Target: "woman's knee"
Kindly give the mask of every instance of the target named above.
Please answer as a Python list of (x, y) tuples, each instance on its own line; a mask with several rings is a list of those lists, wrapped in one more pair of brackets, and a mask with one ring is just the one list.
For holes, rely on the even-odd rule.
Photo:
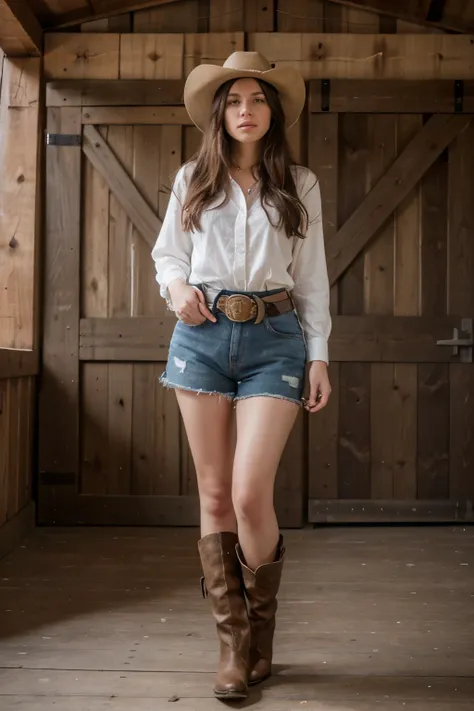
[(206, 485), (201, 483), (199, 489), (201, 509), (209, 516), (216, 518), (226, 518), (232, 510), (233, 506), (230, 487), (222, 485)]
[(240, 486), (234, 488), (232, 496), (233, 504), (237, 519), (245, 522), (256, 528), (262, 523), (268, 513), (272, 512), (273, 508), (273, 492), (267, 494), (251, 487)]

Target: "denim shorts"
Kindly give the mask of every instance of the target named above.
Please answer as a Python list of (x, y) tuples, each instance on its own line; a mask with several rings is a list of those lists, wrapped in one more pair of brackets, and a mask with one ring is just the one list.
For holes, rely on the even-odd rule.
[(217, 319), (217, 324), (207, 320), (199, 326), (189, 326), (178, 320), (171, 340), (167, 365), (160, 380), (164, 386), (206, 394), (219, 394), (235, 401), (258, 396), (274, 397), (301, 404), (304, 386), (306, 347), (303, 332), (295, 310), (272, 317), (265, 316), (261, 323), (255, 324), (253, 320), (242, 323), (232, 321), (216, 308), (217, 299), (223, 295), (242, 294), (262, 296), (282, 291), (278, 289), (264, 292), (239, 292), (223, 290), (216, 296), (211, 310)]

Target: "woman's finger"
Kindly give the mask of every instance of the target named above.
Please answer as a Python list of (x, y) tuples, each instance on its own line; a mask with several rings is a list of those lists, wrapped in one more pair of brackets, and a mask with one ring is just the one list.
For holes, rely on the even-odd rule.
[(217, 319), (216, 318), (209, 309), (206, 302), (204, 294), (201, 290), (196, 289), (198, 296), (199, 300), (198, 307), (201, 314), (207, 319), (216, 324)]

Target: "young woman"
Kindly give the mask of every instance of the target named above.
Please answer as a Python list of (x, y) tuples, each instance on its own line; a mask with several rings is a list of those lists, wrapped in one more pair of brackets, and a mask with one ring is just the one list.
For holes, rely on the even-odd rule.
[[(249, 684), (258, 683), (270, 675), (278, 592), (285, 553), (273, 505), (274, 482), (278, 464), (302, 402), (311, 414), (323, 409), (330, 395), (327, 343), (331, 328), (328, 279), (322, 231), (319, 183), (311, 170), (292, 164), (284, 130), (297, 121), (305, 103), (305, 84), (295, 68), (274, 68), (257, 52), (235, 52), (222, 66), (200, 65), (188, 75), (183, 99), (190, 117), (204, 134), (197, 156), (179, 169), (159, 237), (152, 252), (161, 293), (178, 318), (162, 383), (175, 389), (197, 472), (201, 514), (201, 538), (198, 544), (205, 581), (203, 592), (210, 595), (220, 641), (220, 663), (213, 691), (220, 699), (245, 697)], [(310, 400), (302, 401), (306, 361), (309, 366)]]

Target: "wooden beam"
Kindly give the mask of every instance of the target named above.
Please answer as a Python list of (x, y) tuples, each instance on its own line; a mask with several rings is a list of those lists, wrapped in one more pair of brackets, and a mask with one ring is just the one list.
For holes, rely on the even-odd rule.
[(120, 163), (109, 146), (94, 126), (90, 125), (84, 127), (84, 138), (83, 151), (97, 171), (100, 173), (136, 228), (152, 248), (155, 243), (161, 227), (161, 221), (139, 192), (134, 183)]
[(49, 30), (66, 27), (104, 18), (108, 18), (134, 11), (178, 2), (181, 0), (94, 0), (91, 4), (94, 10), (92, 13), (90, 7), (83, 7), (79, 9), (53, 16), (44, 23), (44, 28)]
[(419, 0), (415, 2), (411, 0), (328, 0), (332, 3), (352, 7), (418, 24), (430, 26), (462, 33), (469, 33), (474, 31), (474, 21), (466, 20), (455, 11), (450, 13), (450, 0), (442, 5), (438, 2), (434, 5), (432, 0)]
[(8, 57), (23, 56), (37, 56), (41, 54), (42, 50), (42, 29), (36, 17), (31, 10), (25, 0), (0, 0), (0, 47)]
[[(354, 316), (334, 315), (329, 347), (331, 362), (392, 362), (415, 363), (453, 362), (452, 347), (437, 345), (437, 341), (451, 338), (454, 328), (461, 326), (459, 316), (400, 317), (396, 316), (376, 315)], [(164, 318), (154, 317), (139, 317), (85, 318), (80, 321), (79, 359), (83, 361), (128, 362), (132, 361), (163, 362), (167, 359), (169, 345), (176, 322), (175, 316), (171, 313)]]
[(46, 106), (178, 106), (183, 105), (184, 80), (75, 80), (49, 81), (46, 86)]
[(188, 125), (192, 127), (193, 123), (184, 107), (173, 107), (122, 106), (118, 107), (89, 107), (82, 110), (82, 123), (92, 125), (174, 125), (183, 126)]
[(457, 135), (470, 124), (470, 115), (456, 115), (436, 114), (430, 119), (382, 177), (360, 205), (327, 245), (327, 257), (330, 282), (332, 286), (366, 246), (376, 232), (409, 192), (418, 182), (426, 171)]
[(37, 375), (39, 371), (39, 351), (4, 348), (0, 348), (0, 379), (14, 378)]

